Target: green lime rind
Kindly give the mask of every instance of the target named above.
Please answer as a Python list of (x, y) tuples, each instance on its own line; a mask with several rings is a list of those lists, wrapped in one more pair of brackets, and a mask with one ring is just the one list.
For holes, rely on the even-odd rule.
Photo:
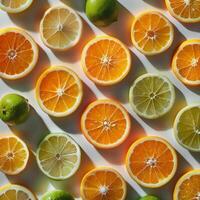
[(147, 196), (142, 197), (138, 200), (161, 200), (159, 198), (151, 195), (147, 195)]
[(29, 115), (30, 107), (27, 100), (22, 96), (17, 94), (11, 93), (12, 94), (8, 94), (2, 97), (0, 101), (0, 119), (6, 123), (11, 126), (13, 125), (17, 125), (22, 123), (27, 119)]
[(180, 110), (175, 119), (174, 124), (174, 134), (177, 141), (177, 142), (185, 148), (191, 151), (200, 152), (200, 105), (193, 105), (191, 106), (187, 106)]
[(42, 196), (41, 200), (74, 200), (73, 196), (70, 194), (62, 190), (56, 190), (48, 192)]
[[(51, 133), (46, 136), (39, 145), (39, 146), (36, 152), (36, 159), (38, 166), (43, 173), (48, 177), (51, 179), (59, 181), (60, 180), (65, 180), (69, 178), (75, 174), (79, 168), (80, 167), (81, 159), (81, 151), (79, 145), (66, 133)], [(69, 152), (70, 151), (72, 147), (73, 150)], [(44, 158), (44, 153), (46, 154)], [(60, 165), (61, 163), (62, 161), (62, 165)]]
[(148, 73), (137, 78), (134, 82), (129, 91), (129, 101), (131, 106), (136, 113), (140, 116), (147, 119), (156, 119), (163, 116), (169, 112), (172, 108), (174, 104), (175, 100), (175, 91), (174, 87), (170, 81), (164, 76), (156, 74), (152, 74)]

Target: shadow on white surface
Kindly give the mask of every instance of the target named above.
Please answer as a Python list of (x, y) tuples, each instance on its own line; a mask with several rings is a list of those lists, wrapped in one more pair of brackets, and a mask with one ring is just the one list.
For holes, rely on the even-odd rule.
[(80, 12), (83, 12), (85, 9), (85, 1), (83, 0), (72, 0), (74, 1), (68, 0), (62, 0), (60, 1), (67, 5)]
[(166, 9), (166, 6), (164, 1), (157, 1), (143, 0), (143, 1), (153, 7), (162, 9)]

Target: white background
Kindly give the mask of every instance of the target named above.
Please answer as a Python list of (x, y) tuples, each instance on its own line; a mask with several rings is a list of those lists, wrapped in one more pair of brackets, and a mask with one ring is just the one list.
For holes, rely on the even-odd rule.
[[(120, 0), (121, 8), (118, 22), (106, 28), (97, 28), (87, 20), (83, 10), (84, 0), (65, 0), (61, 1), (57, 0), (36, 0), (31, 8), (22, 14), (13, 15), (0, 11), (0, 28), (11, 26), (18, 26), (27, 30), (34, 38), (40, 47), (40, 55), (38, 64), (30, 75), (24, 79), (19, 81), (10, 81), (0, 80), (0, 95), (10, 92), (16, 92), (27, 97), (33, 108), (29, 120), (22, 125), (10, 128), (5, 124), (0, 121), (0, 134), (15, 133), (26, 141), (30, 148), (35, 151), (38, 144), (47, 131), (56, 132), (64, 131), (69, 133), (82, 148), (83, 156), (81, 167), (77, 174), (69, 180), (62, 182), (58, 182), (52, 181), (47, 178), (39, 171), (32, 155), (28, 166), (24, 172), (19, 175), (14, 177), (10, 177), (0, 174), (0, 185), (4, 185), (8, 181), (15, 183), (22, 184), (29, 187), (40, 196), (42, 194), (53, 187), (66, 190), (70, 192), (78, 198), (79, 196), (79, 186), (82, 176), (94, 166), (111, 166), (119, 171), (127, 182), (128, 186), (128, 195), (127, 199), (132, 200), (136, 199), (146, 193), (156, 194), (163, 200), (171, 200), (174, 186), (178, 178), (189, 168), (200, 168), (200, 158), (199, 154), (190, 152), (181, 147), (175, 140), (173, 136), (172, 124), (175, 116), (180, 109), (186, 105), (200, 102), (199, 88), (188, 88), (176, 79), (170, 70), (170, 64), (173, 52), (181, 42), (188, 38), (200, 38), (200, 28), (199, 24), (189, 25), (182, 24), (173, 18), (165, 9), (164, 0)], [(139, 186), (128, 175), (123, 165), (126, 152), (128, 148), (135, 139), (144, 135), (158, 135), (168, 140), (174, 147), (178, 153), (179, 160), (177, 174), (171, 182), (162, 188), (150, 190)], [(80, 64), (80, 56), (82, 47), (96, 34), (109, 34), (117, 37), (131, 48), (132, 60), (132, 69), (127, 78), (118, 85), (104, 88), (98, 87), (88, 80), (82, 71)], [(128, 110), (132, 118), (132, 129), (129, 138), (119, 147), (112, 150), (98, 150), (88, 143), (80, 131), (79, 126), (79, 122), (80, 116), (86, 105), (96, 98), (104, 98), (106, 97), (116, 99), (122, 103)], [(52, 65), (66, 65), (77, 73), (84, 83), (84, 96), (83, 103), (75, 113), (68, 117), (61, 119), (54, 119), (45, 114), (39, 107), (34, 97), (34, 88), (37, 78), (44, 69)], [(142, 119), (133, 112), (128, 103), (128, 89), (137, 76), (146, 72), (154, 72), (164, 74), (170, 79), (176, 88), (176, 102), (171, 112), (166, 116), (158, 120), (146, 120)], [(75, 48), (63, 53), (56, 53), (45, 47), (40, 38), (38, 31), (40, 20), (45, 10), (52, 5), (57, 5), (62, 3), (66, 3), (79, 12), (83, 19), (84, 25), (84, 29), (81, 41)], [(149, 9), (154, 10), (160, 10), (174, 24), (175, 30), (175, 39), (171, 48), (163, 54), (152, 57), (146, 57), (133, 48), (130, 41), (130, 26), (134, 16), (141, 12)]]

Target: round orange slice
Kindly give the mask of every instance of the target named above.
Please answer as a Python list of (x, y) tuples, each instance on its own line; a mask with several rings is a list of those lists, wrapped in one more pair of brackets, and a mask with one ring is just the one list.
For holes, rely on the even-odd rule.
[(132, 178), (139, 184), (145, 187), (152, 188), (156, 188), (160, 187), (164, 185), (172, 179), (176, 171), (177, 167), (177, 158), (175, 150), (171, 146), (168, 142), (163, 139), (159, 137), (153, 136), (148, 136), (134, 142), (130, 148), (127, 154), (126, 161), (126, 166), (129, 173)]
[(34, 41), (24, 30), (16, 28), (6, 28), (0, 30), (0, 77), (6, 79), (18, 79), (23, 77), (30, 73), (35, 66), (37, 62), (38, 58), (38, 47)]
[(82, 66), (84, 71), (88, 77), (89, 78), (97, 84), (102, 85), (112, 85), (117, 83), (121, 81), (128, 73), (130, 69), (131, 63), (131, 58), (130, 53), (128, 49), (122, 42), (115, 38), (108, 36), (98, 36), (92, 40), (84, 47), (81, 60)]
[(196, 170), (194, 170), (190, 171), (182, 176), (178, 181), (175, 187), (173, 198), (173, 200), (199, 200), (200, 198), (200, 169)]
[(167, 50), (171, 45), (173, 41), (174, 37), (174, 30), (172, 25), (165, 16), (163, 16), (160, 12), (154, 11), (150, 11), (148, 12), (144, 12), (135, 17), (132, 27), (131, 33), (132, 41), (135, 47), (144, 54), (149, 55), (155, 55), (163, 52)]
[(22, 140), (17, 137), (13, 135), (8, 135), (6, 136), (1, 136), (0, 139), (0, 145), (1, 149), (0, 154), (0, 171), (1, 171), (6, 174), (10, 175), (14, 175), (18, 174), (24, 170), (27, 164), (29, 157), (29, 153), (28, 149), (26, 145)]
[(183, 82), (184, 84), (192, 86), (199, 86), (200, 84), (200, 39), (191, 39), (183, 42), (178, 49), (173, 58), (172, 65), (172, 69), (177, 78)]
[(165, 0), (167, 8), (171, 14), (173, 16), (182, 22), (189, 23), (193, 23), (200, 22), (200, 4), (199, 0)]
[(52, 116), (57, 117), (63, 117), (68, 115), (74, 112), (78, 107), (81, 102), (83, 93), (82, 90), (82, 83), (81, 81), (75, 73), (71, 70), (65, 67), (59, 66), (55, 66), (57, 67), (51, 67), (44, 72), (42, 74), (39, 78), (37, 82), (36, 89), (36, 98), (39, 104), (43, 111)]
[(115, 147), (121, 144), (127, 137), (129, 133), (131, 124), (129, 116), (127, 112), (121, 105), (116, 102), (112, 100), (96, 100), (89, 105), (84, 112), (81, 119), (81, 128), (84, 135), (89, 141), (91, 143), (96, 147), (106, 149)]
[(81, 185), (81, 196), (83, 200), (124, 200), (126, 197), (126, 184), (125, 182), (119, 173), (115, 170), (111, 168), (105, 167), (100, 167), (90, 171), (86, 174), (82, 180)]

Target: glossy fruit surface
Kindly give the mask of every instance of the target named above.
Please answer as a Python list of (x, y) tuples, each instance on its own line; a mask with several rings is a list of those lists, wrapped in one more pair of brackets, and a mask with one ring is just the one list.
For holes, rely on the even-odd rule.
[(62, 190), (55, 190), (53, 191), (48, 192), (43, 196), (42, 196), (41, 200), (74, 200), (74, 198), (68, 193)]

